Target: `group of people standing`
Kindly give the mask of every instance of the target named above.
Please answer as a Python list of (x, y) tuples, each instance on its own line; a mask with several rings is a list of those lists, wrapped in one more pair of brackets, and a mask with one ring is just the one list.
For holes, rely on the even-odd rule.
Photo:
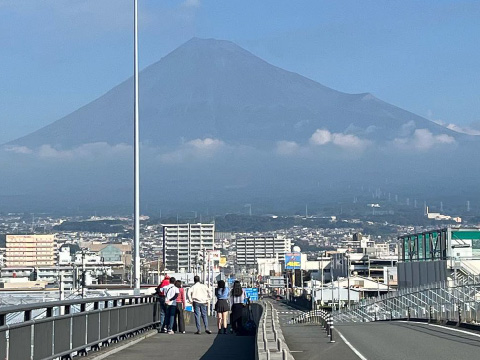
[[(161, 311), (160, 316), (160, 327), (157, 331), (173, 334), (177, 331), (180, 333), (185, 333), (184, 311), (186, 306), (186, 295), (183, 287), (181, 281), (167, 275), (157, 288), (157, 293)], [(215, 290), (215, 294), (217, 301), (215, 305), (215, 310), (217, 313), (218, 334), (227, 334), (229, 313), (231, 311), (230, 318), (231, 330), (236, 333), (241, 329), (242, 323), (242, 316), (245, 299), (245, 293), (239, 281), (235, 281), (231, 290), (226, 285), (224, 281), (220, 279)], [(196, 329), (195, 334), (201, 334), (201, 319), (203, 322), (205, 333), (210, 334), (212, 333), (208, 326), (207, 308), (212, 296), (210, 288), (206, 285), (200, 282), (200, 276), (194, 276), (194, 284), (187, 293), (188, 300), (193, 306)]]

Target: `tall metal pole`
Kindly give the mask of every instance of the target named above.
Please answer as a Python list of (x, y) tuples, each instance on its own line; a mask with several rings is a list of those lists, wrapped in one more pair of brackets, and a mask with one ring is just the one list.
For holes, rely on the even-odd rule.
[(139, 245), (140, 237), (140, 216), (139, 183), (139, 116), (138, 93), (138, 0), (134, 0), (134, 291), (137, 295), (140, 291), (140, 255), (139, 251), (140, 249)]
[(347, 258), (347, 280), (348, 296), (348, 300), (347, 307), (350, 308), (350, 273), (350, 255), (348, 255)]
[(323, 307), (323, 294), (324, 280), (324, 276), (323, 259), (323, 254), (321, 254), (321, 304)]

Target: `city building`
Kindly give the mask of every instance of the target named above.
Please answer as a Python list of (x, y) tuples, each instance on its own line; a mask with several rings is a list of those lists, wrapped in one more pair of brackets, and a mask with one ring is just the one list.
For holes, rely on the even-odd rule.
[(250, 236), (240, 237), (236, 239), (236, 263), (238, 266), (251, 267), (256, 267), (257, 263), (257, 259), (273, 258), (277, 257), (283, 260), (286, 253), (291, 251), (291, 240), (282, 235), (271, 235), (269, 236)]
[(192, 224), (189, 223), (185, 224), (163, 224), (163, 261), (166, 270), (178, 272), (191, 272), (198, 267), (199, 257), (203, 250), (207, 251), (214, 250), (214, 241), (215, 225), (202, 223)]
[(131, 243), (127, 242), (117, 243), (107, 243), (92, 241), (90, 242), (80, 242), (79, 246), (82, 248), (85, 248), (91, 251), (98, 253), (100, 258), (103, 259), (102, 262), (107, 263), (123, 263), (124, 267), (129, 267), (132, 263), (132, 247)]
[(53, 235), (6, 235), (6, 259), (5, 263), (6, 267), (30, 266), (34, 267), (39, 266), (52, 266), (56, 265), (56, 245), (55, 236)]

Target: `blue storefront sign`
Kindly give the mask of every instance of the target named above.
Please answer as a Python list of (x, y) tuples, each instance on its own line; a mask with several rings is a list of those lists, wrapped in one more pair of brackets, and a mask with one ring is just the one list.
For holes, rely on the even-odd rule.
[(245, 288), (245, 291), (246, 297), (250, 299), (250, 301), (258, 301), (259, 297), (258, 288)]

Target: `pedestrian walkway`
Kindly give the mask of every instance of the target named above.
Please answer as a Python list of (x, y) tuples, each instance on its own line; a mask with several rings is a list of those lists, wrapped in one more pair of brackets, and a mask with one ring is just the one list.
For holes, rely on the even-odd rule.
[(210, 360), (222, 358), (236, 360), (242, 360), (255, 359), (255, 337), (249, 336), (237, 336), (233, 334), (217, 334), (216, 323), (215, 319), (211, 316), (209, 323), (212, 334), (206, 334), (203, 330), (199, 336), (195, 334), (196, 329), (194, 325), (187, 325), (185, 334), (176, 333), (172, 335), (162, 333), (158, 333), (109, 356), (101, 358), (111, 360), (147, 360), (162, 358), (168, 351), (168, 358), (176, 359), (201, 360)]

